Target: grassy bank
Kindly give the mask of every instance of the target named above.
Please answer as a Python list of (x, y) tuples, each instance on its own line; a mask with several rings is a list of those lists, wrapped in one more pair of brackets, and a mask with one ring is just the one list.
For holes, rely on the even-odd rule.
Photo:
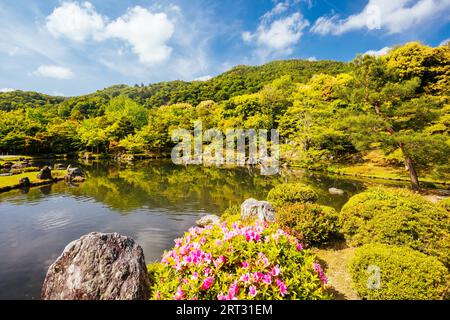
[[(39, 172), (37, 171), (33, 171), (35, 172), (29, 172), (15, 175), (7, 176), (1, 176), (0, 179), (0, 189), (9, 188), (15, 188), (19, 183), (20, 179), (27, 177), (30, 179), (31, 184), (36, 184), (46, 182), (50, 182), (53, 180), (41, 180), (37, 178), (37, 176)], [(66, 170), (53, 170), (52, 173), (53, 178), (57, 178), (59, 179), (63, 178), (66, 174)]]

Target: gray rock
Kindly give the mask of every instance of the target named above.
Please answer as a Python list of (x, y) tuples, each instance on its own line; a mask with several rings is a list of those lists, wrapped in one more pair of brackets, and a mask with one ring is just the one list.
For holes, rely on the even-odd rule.
[(341, 189), (335, 188), (329, 188), (329, 193), (335, 195), (343, 195), (344, 193), (345, 192)]
[(76, 183), (80, 183), (85, 181), (85, 178), (82, 176), (76, 176), (72, 178), (70, 178), (70, 181)]
[(14, 170), (21, 170), (26, 168), (29, 167), (29, 163), (28, 161), (24, 162), (26, 161), (22, 162), (18, 162), (13, 164), (10, 168)]
[(83, 176), (83, 172), (79, 168), (75, 167), (72, 168), (70, 164), (67, 168), (68, 175), (69, 175), (73, 178), (79, 176)]
[(54, 167), (55, 170), (64, 170), (65, 168), (66, 167), (62, 164), (58, 163), (59, 164), (55, 164)]
[(204, 227), (208, 225), (216, 225), (220, 224), (220, 217), (216, 216), (218, 215), (214, 215), (210, 214), (212, 215), (207, 215), (202, 217), (198, 220), (196, 222), (197, 226)]
[(265, 201), (259, 201), (255, 199), (251, 198), (244, 201), (241, 206), (241, 220), (253, 219), (257, 218), (256, 219), (260, 221), (267, 221), (271, 222), (275, 221), (275, 210), (269, 202)]
[(49, 166), (44, 166), (40, 171), (37, 176), (37, 178), (43, 180), (47, 180), (52, 179), (52, 175), (51, 170)]
[(143, 300), (149, 298), (149, 286), (144, 255), (140, 246), (135, 243), (133, 239), (118, 234), (90, 233), (71, 243), (65, 248), (61, 256), (50, 266), (44, 282), (41, 294), (41, 298), (45, 300)]

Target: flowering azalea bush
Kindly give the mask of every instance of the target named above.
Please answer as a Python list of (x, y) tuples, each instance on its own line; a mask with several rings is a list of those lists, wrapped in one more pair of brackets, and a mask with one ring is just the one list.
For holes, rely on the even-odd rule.
[(149, 273), (152, 284), (152, 299), (206, 299), (210, 300), (261, 299), (325, 299), (330, 298), (325, 288), (326, 278), (320, 265), (315, 262), (315, 256), (292, 236), (279, 229), (277, 225), (261, 222), (250, 225), (245, 225), (240, 222), (229, 223), (225, 222), (218, 226), (208, 226), (204, 228), (191, 228), (182, 239), (175, 239), (175, 247), (171, 250), (164, 253), (161, 263), (149, 265)]

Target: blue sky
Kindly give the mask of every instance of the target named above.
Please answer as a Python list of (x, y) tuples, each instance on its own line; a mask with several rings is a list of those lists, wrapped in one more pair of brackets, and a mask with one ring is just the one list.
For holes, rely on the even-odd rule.
[(148, 0), (96, 0), (84, 1), (44, 0), (40, 1), (18, 0), (0, 0), (0, 92), (15, 89), (36, 91), (56, 95), (76, 95), (88, 93), (115, 84), (149, 83), (179, 79), (186, 80), (205, 79), (223, 72), (238, 64), (254, 65), (277, 59), (299, 58), (315, 60), (328, 59), (349, 61), (359, 53), (384, 54), (393, 46), (415, 39), (435, 47), (450, 37), (450, 0), (363, 0), (349, 1), (317, 0)]

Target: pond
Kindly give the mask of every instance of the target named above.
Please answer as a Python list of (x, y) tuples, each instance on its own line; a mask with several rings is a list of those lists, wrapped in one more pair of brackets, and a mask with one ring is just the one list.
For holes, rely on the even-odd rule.
[[(172, 247), (174, 238), (180, 237), (200, 216), (211, 213), (219, 215), (230, 206), (239, 205), (247, 198), (265, 199), (269, 190), (275, 185), (287, 181), (300, 181), (315, 187), (320, 195), (319, 203), (332, 206), (339, 209), (350, 196), (363, 190), (366, 186), (362, 182), (310, 173), (300, 170), (284, 170), (277, 176), (261, 176), (258, 169), (240, 168), (225, 168), (194, 166), (177, 166), (167, 161), (145, 161), (130, 167), (121, 167), (117, 164), (97, 162), (79, 164), (87, 174), (87, 181), (77, 187), (63, 182), (26, 191), (18, 190), (0, 194), (0, 299), (39, 299), (41, 287), (49, 266), (61, 253), (67, 244), (83, 235), (94, 231), (105, 232), (116, 232), (132, 237), (142, 246), (147, 262), (159, 260), (163, 251)], [(330, 186), (346, 190), (343, 196), (328, 194)]]

